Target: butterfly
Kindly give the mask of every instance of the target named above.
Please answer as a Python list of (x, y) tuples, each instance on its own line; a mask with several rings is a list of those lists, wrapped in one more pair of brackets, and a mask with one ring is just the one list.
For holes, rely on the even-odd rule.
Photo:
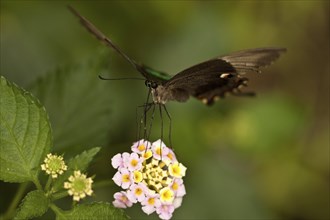
[(98, 39), (113, 49), (118, 53), (126, 60), (139, 72), (145, 77), (147, 86), (151, 89), (152, 96), (154, 104), (164, 104), (170, 101), (185, 102), (192, 96), (200, 100), (207, 105), (211, 105), (217, 100), (224, 97), (227, 92), (236, 95), (251, 96), (255, 93), (241, 91), (241, 86), (247, 86), (248, 79), (243, 75), (248, 72), (260, 72), (260, 68), (267, 66), (277, 59), (287, 49), (273, 47), (250, 49), (236, 52), (226, 55), (217, 57), (200, 63), (186, 69), (173, 76), (168, 74), (151, 68), (145, 65), (141, 64), (130, 58), (117, 46), (88, 20), (81, 15), (73, 8), (69, 6), (70, 11), (79, 18), (82, 25)]
[[(81, 15), (72, 7), (68, 6), (69, 10), (78, 17), (82, 25), (99, 40), (114, 50), (134, 67), (145, 79), (145, 83), (149, 90), (147, 102), (145, 105), (145, 113), (153, 104), (159, 104), (161, 113), (161, 107), (163, 106), (169, 118), (170, 117), (166, 109), (165, 104), (169, 101), (186, 102), (191, 96), (200, 100), (207, 105), (211, 105), (217, 100), (224, 97), (227, 93), (239, 96), (253, 96), (254, 92), (245, 92), (241, 91), (242, 87), (247, 86), (248, 78), (244, 75), (249, 72), (255, 72), (259, 73), (261, 68), (267, 66), (280, 57), (280, 55), (286, 52), (286, 48), (269, 47), (244, 50), (213, 58), (190, 67), (172, 76), (164, 72), (153, 69), (143, 64), (137, 62), (129, 57), (105, 35), (89, 21)], [(152, 103), (148, 103), (150, 92), (152, 96)]]

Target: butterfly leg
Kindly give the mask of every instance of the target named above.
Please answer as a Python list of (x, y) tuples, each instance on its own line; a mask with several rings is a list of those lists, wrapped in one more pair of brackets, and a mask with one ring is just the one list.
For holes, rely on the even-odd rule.
[(151, 133), (152, 125), (154, 119), (155, 109), (155, 104), (153, 103), (151, 103), (153, 108), (152, 107), (152, 111), (149, 127), (149, 131), (147, 137), (147, 139), (148, 141)]
[(143, 115), (141, 119), (141, 124), (143, 124), (143, 139), (146, 139), (147, 137), (147, 121), (148, 113), (152, 106), (154, 106), (154, 104), (152, 103), (146, 103), (144, 109)]
[(140, 134), (140, 124), (138, 120), (138, 108), (140, 107), (136, 107), (136, 112), (135, 110), (136, 116), (135, 114), (136, 126), (136, 140), (139, 140)]
[(169, 142), (171, 149), (173, 145), (172, 144), (171, 134), (172, 128), (172, 120), (170, 115), (165, 105), (163, 105), (164, 109), (169, 120)]
[(143, 118), (144, 128), (144, 139), (146, 138), (147, 132), (147, 113), (149, 110), (151, 106), (149, 105), (148, 104), (151, 92), (151, 89), (149, 89), (146, 102), (145, 103), (144, 114)]
[(157, 105), (159, 106), (160, 117), (161, 121), (161, 141), (163, 141), (163, 120), (162, 109), (162, 105), (161, 104)]
[[(144, 126), (143, 129), (146, 130), (146, 122), (147, 112), (152, 108), (150, 107), (154, 106), (154, 103), (146, 103), (142, 105), (137, 107), (136, 110), (136, 116), (137, 132), (137, 140), (140, 140), (141, 136), (142, 126)], [(140, 121), (138, 121), (138, 108), (142, 108), (143, 106), (143, 111), (140, 117)]]
[(163, 135), (163, 121), (162, 112), (162, 108), (161, 104), (158, 104), (159, 108), (161, 123), (161, 140), (160, 138), (161, 142), (160, 149), (160, 154), (162, 160), (162, 149)]

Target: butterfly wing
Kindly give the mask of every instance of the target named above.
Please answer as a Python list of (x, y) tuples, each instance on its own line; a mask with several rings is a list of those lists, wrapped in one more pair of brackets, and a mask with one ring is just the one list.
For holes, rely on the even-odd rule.
[(242, 74), (253, 71), (256, 72), (260, 72), (260, 67), (265, 67), (269, 65), (277, 59), (279, 58), (282, 53), (286, 52), (286, 48), (276, 48), (271, 47), (267, 48), (262, 48), (250, 49), (236, 52), (226, 55), (220, 57), (217, 59), (221, 59), (231, 64), (235, 69), (238, 73)]
[(238, 95), (253, 95), (253, 93), (243, 93), (238, 89), (243, 85), (245, 86), (248, 80), (247, 78), (242, 76), (245, 72), (260, 72), (260, 68), (269, 65), (281, 55), (285, 50), (284, 48), (258, 48), (256, 49), (251, 49), (237, 52), (209, 60), (193, 66), (180, 72), (164, 83), (163, 82), (164, 90), (168, 91), (170, 99), (183, 102), (187, 100), (189, 96), (193, 96), (203, 101), (205, 104), (210, 105), (217, 99), (224, 96), (227, 92)]

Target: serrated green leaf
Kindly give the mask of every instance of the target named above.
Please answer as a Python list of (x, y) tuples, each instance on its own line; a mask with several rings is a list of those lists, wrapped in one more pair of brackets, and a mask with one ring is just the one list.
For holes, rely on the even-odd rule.
[(110, 220), (126, 220), (130, 218), (124, 213), (122, 209), (118, 209), (113, 207), (111, 204), (103, 202), (97, 202), (99, 203), (86, 204), (78, 205), (71, 210), (69, 211), (63, 211), (57, 210), (56, 213), (56, 219), (59, 220), (71, 220), (75, 219), (84, 220), (90, 220), (94, 219), (96, 220), (100, 219), (105, 220), (109, 219)]
[(0, 91), (1, 96), (0, 103), (1, 108), (0, 115), (0, 152), (0, 179), (6, 182), (23, 182), (35, 179), (42, 160), (49, 151), (52, 143), (51, 129), (45, 109), (33, 95), (14, 84), (9, 82), (5, 78), (1, 76)]
[(99, 63), (86, 64), (60, 68), (49, 74), (44, 78), (40, 79), (33, 85), (31, 89), (34, 93), (44, 104), (48, 111), (54, 132), (54, 148), (57, 152), (61, 151), (67, 154), (75, 154), (80, 151), (79, 147), (87, 145), (90, 146), (101, 146), (105, 144), (107, 139), (107, 132), (110, 127), (110, 106), (109, 108), (110, 97), (109, 84), (105, 83), (98, 78), (97, 74), (101, 74), (102, 70)]
[(45, 195), (45, 193), (41, 190), (36, 190), (28, 193), (23, 200), (14, 219), (30, 219), (34, 217), (38, 217), (43, 215), (48, 209), (49, 205), (49, 200)]
[(68, 165), (70, 169), (85, 171), (88, 167), (88, 166), (94, 157), (100, 150), (102, 148), (98, 147), (95, 147), (87, 151), (85, 151), (80, 154), (69, 160)]
[(96, 147), (86, 151), (85, 151), (78, 155), (70, 159), (68, 163), (68, 171), (66, 172), (62, 175), (57, 178), (53, 185), (53, 188), (56, 190), (60, 190), (58, 189), (62, 188), (64, 181), (66, 181), (71, 174), (72, 176), (73, 171), (78, 170), (82, 171), (83, 172), (87, 169), (90, 163), (94, 157), (99, 151), (102, 148), (98, 147)]

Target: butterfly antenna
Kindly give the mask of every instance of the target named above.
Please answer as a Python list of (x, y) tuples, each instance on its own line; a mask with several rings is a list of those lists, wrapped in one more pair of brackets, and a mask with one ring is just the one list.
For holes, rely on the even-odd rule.
[(132, 77), (128, 77), (114, 78), (106, 78), (100, 75), (98, 75), (99, 79), (104, 80), (145, 80), (144, 78)]
[(108, 46), (112, 48), (114, 50), (119, 54), (127, 61), (137, 70), (143, 74), (145, 74), (145, 72), (143, 70), (142, 66), (140, 66), (137, 62), (130, 58), (104, 34), (94, 25), (91, 22), (81, 15), (80, 14), (77, 10), (75, 10), (72, 6), (68, 5), (68, 9), (77, 17), (79, 18), (81, 24), (92, 34), (99, 40), (104, 43)]

